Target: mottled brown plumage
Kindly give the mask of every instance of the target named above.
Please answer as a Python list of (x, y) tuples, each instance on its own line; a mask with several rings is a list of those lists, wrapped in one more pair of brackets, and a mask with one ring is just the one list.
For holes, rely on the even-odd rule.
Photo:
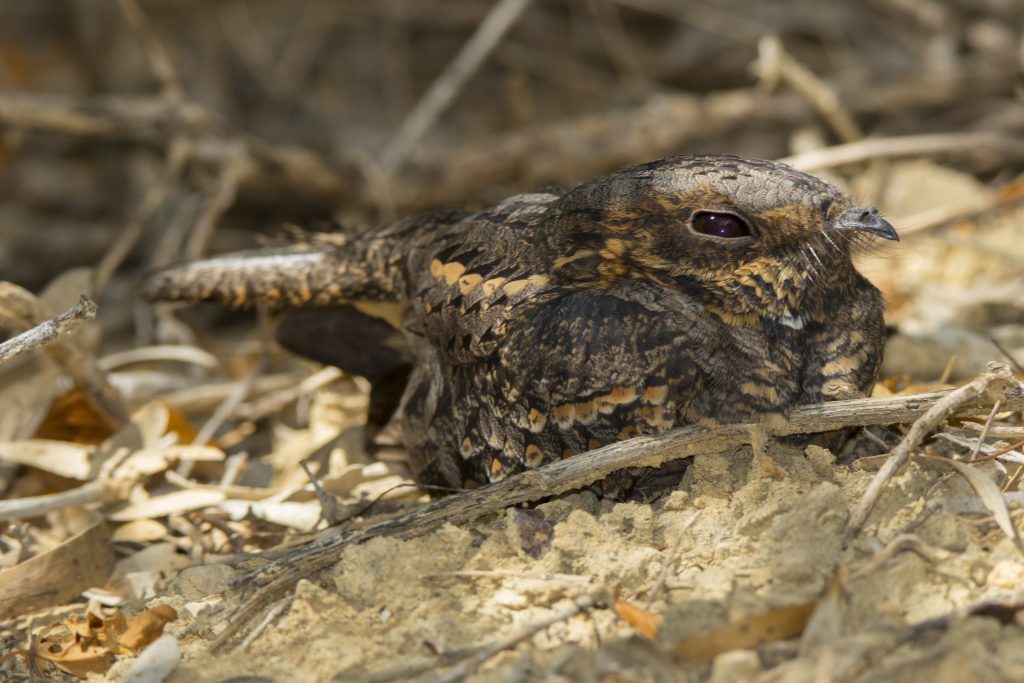
[(238, 254), (174, 267), (152, 276), (146, 294), (157, 299), (218, 300), (237, 306), (257, 302), (298, 309), (280, 324), (280, 341), (295, 351), (370, 378), (376, 393), (370, 419), (382, 423), (401, 400), (397, 418), (418, 480), (456, 488), (482, 483), (629, 437), (698, 422), (757, 421), (770, 426), (796, 405), (866, 393), (874, 383), (883, 345), (882, 300), (877, 290), (853, 268), (849, 251), (874, 235), (896, 240), (896, 232), (872, 209), (858, 209), (835, 186), (777, 163), (726, 156), (668, 158), (600, 177), (564, 194), (520, 194), (480, 213), (449, 212), (411, 218), (357, 236), (317, 235), (288, 248)]

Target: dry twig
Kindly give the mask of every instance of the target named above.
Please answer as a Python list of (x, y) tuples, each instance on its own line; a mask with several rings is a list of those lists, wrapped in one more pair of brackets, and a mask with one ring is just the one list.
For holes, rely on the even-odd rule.
[(83, 294), (77, 303), (66, 311), (0, 344), (0, 364), (10, 360), (24, 353), (47, 345), (70, 333), (85, 323), (95, 319), (98, 309), (95, 303)]
[(271, 609), (270, 609), (258, 626), (253, 630), (241, 644), (242, 650), (247, 649), (272, 622), (281, 614), (291, 606), (295, 599), (294, 594), (280, 601)]
[[(654, 95), (633, 107), (529, 126), (457, 148), (412, 154), (393, 183), (394, 208), (403, 211), (465, 203), (488, 190), (538, 187), (547, 183), (604, 172), (644, 158), (652, 159), (686, 147), (690, 143), (727, 137), (740, 127), (791, 123), (806, 118), (811, 107), (799, 94), (768, 95), (751, 88), (698, 95), (683, 93)], [(327, 159), (310, 150), (286, 145), (273, 145), (233, 130), (207, 109), (193, 102), (171, 103), (164, 97), (113, 97), (83, 98), (49, 95), (4, 94), (0, 96), (0, 126), (78, 136), (115, 138), (165, 145), (177, 135), (189, 135), (195, 142), (190, 161), (220, 170), (233, 148), (226, 141), (241, 143), (248, 165), (238, 187), (240, 194), (264, 203), (276, 199), (334, 206), (340, 203), (371, 208), (378, 203), (382, 192), (367, 192), (366, 164), (349, 159)], [(1024, 158), (1024, 140), (1007, 133), (986, 132), (873, 139), (788, 158), (806, 170), (865, 161), (876, 157), (984, 152), (1002, 159)], [(845, 97), (841, 82), (836, 95), (848, 103), (851, 117), (890, 111), (928, 110), (970, 97), (983, 97), (1006, 91), (1013, 76), (1005, 70), (979, 70), (944, 77), (939, 82), (921, 78), (874, 87), (867, 93), (858, 88), (856, 97)]]
[(701, 515), (701, 511), (699, 509), (685, 522), (678, 535), (677, 539), (666, 555), (664, 563), (654, 584), (649, 593), (646, 603), (646, 609), (650, 610), (658, 594), (666, 581), (670, 568), (675, 560), (684, 539), (690, 528), (694, 525)]
[(186, 259), (194, 260), (202, 257), (207, 243), (214, 230), (217, 221), (234, 203), (239, 185), (250, 172), (251, 163), (244, 145), (236, 142), (228, 144), (214, 185), (204, 201), (202, 208), (186, 244), (184, 254)]
[[(59, 339), (54, 337), (46, 349), (47, 353), (60, 367), (86, 394), (98, 410), (109, 417), (115, 424), (122, 424), (128, 421), (129, 415), (118, 392), (111, 386), (104, 373), (100, 371), (94, 359), (81, 350), (72, 338)], [(8, 329), (28, 328), (38, 325), (52, 316), (33, 294), (12, 283), (0, 281), (0, 319)], [(76, 324), (87, 322), (83, 319)]]

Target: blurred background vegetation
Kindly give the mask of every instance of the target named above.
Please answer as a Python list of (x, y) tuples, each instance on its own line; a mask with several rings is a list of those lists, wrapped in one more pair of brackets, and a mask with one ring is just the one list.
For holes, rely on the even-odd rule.
[[(727, 0), (712, 3), (695, 0), (310, 0), (286, 3), (265, 0), (2, 1), (0, 14), (0, 276), (36, 289), (66, 267), (100, 262), (128, 223), (143, 222), (138, 238), (124, 245), (129, 266), (247, 244), (233, 229), (279, 230), (281, 222), (333, 216), (355, 225), (423, 209), (490, 202), (515, 191), (574, 181), (625, 165), (681, 152), (727, 152), (773, 158), (858, 138), (953, 131), (1019, 135), (1024, 127), (1019, 88), (1024, 57), (1024, 5), (1016, 0)], [(955, 161), (981, 173), (1005, 172), (1023, 159), (1017, 145), (957, 154)], [(442, 106), (421, 108), (425, 96)]]

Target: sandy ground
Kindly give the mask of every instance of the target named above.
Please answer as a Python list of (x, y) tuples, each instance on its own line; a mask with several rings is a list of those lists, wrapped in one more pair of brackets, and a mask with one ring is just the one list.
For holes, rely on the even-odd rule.
[[(771, 446), (771, 463), (752, 458), (749, 451), (696, 458), (679, 488), (651, 504), (602, 502), (585, 492), (538, 505), (532, 513), (514, 509), (466, 528), (447, 526), (414, 540), (377, 539), (345, 551), (333, 568), (300, 583), (288, 611), (246, 647), (212, 655), (207, 647), (227, 606), (217, 598), (199, 595), (231, 575), (222, 569), (195, 585), (179, 577), (163, 599), (185, 616), (170, 628), (183, 645), (184, 659), (169, 681), (221, 681), (245, 674), (280, 681), (363, 680), (440, 680), (447, 669), (439, 655), (486, 645), (544, 620), (582, 598), (591, 598), (595, 607), (549, 626), (486, 661), (468, 680), (631, 681), (927, 681), (931, 683), (1024, 680), (1024, 632), (1019, 614), (943, 618), (986, 599), (1013, 600), (1024, 579), (1023, 557), (990, 519), (962, 514), (977, 510), (977, 495), (963, 479), (935, 466), (910, 465), (890, 486), (860, 537), (844, 550), (841, 530), (872, 474), (859, 465), (836, 464), (829, 450)], [(820, 598), (803, 637), (720, 654), (704, 661), (686, 661), (672, 652), (683, 642), (745, 618)], [(664, 618), (652, 643), (610, 608), (619, 599)], [(667, 564), (666, 576), (655, 594), (654, 587)], [(106, 680), (119, 680), (120, 664)], [(997, 465), (989, 473), (1005, 476)]]

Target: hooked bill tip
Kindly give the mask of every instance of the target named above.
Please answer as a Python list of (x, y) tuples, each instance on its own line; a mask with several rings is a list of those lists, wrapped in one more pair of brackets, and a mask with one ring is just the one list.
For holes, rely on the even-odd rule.
[(899, 236), (894, 227), (882, 217), (876, 207), (850, 209), (837, 221), (837, 227), (841, 229), (862, 231), (867, 232), (887, 240), (899, 241)]

